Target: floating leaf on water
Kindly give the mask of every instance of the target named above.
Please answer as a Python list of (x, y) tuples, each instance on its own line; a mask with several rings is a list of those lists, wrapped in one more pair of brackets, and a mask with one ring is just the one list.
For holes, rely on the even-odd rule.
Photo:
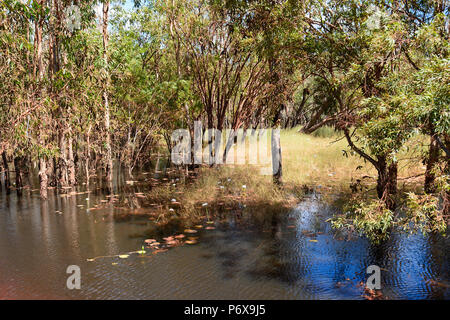
[(185, 229), (184, 232), (187, 233), (197, 233), (197, 230), (189, 229)]
[(124, 259), (128, 258), (130, 256), (127, 254), (122, 254), (124, 255), (119, 255), (119, 258)]
[(160, 249), (153, 251), (153, 254), (155, 254), (167, 251), (167, 249)]

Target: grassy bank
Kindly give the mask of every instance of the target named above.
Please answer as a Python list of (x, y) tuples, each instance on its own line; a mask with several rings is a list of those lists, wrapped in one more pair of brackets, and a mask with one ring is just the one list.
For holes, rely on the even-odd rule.
[(184, 181), (166, 184), (153, 189), (151, 193), (147, 195), (147, 200), (150, 204), (159, 208), (157, 215), (159, 221), (163, 222), (175, 216), (194, 221), (201, 219), (213, 219), (217, 213), (238, 212), (249, 210), (263, 215), (272, 212), (280, 212), (289, 210), (296, 204), (303, 193), (303, 188), (291, 188), (279, 187), (273, 184), (271, 176), (260, 175), (258, 168), (247, 166), (221, 167), (211, 168), (204, 167), (199, 169), (195, 177), (188, 178)]
[[(174, 216), (193, 219), (204, 219), (217, 212), (249, 210), (260, 213), (276, 210), (288, 210), (300, 201), (305, 192), (320, 185), (322, 192), (337, 193), (343, 193), (350, 192), (350, 185), (360, 179), (365, 186), (369, 188), (376, 183), (376, 170), (358, 157), (350, 154), (345, 140), (330, 128), (325, 128), (312, 135), (299, 134), (298, 129), (282, 131), (281, 136), (283, 167), (283, 186), (278, 186), (273, 184), (271, 176), (260, 175), (260, 167), (248, 165), (224, 165), (212, 168), (205, 166), (197, 170), (195, 177), (169, 181), (156, 187), (147, 196), (148, 203), (158, 209), (156, 214), (158, 221), (165, 221)], [(399, 187), (421, 183), (424, 166), (411, 156), (411, 147), (402, 152), (399, 162)], [(420, 139), (411, 142), (409, 146), (421, 146)], [(420, 175), (418, 178), (408, 179), (403, 178)]]
[[(283, 131), (281, 135), (284, 183), (288, 184), (299, 185), (309, 185), (314, 186), (321, 185), (329, 189), (348, 190), (350, 183), (354, 182), (358, 179), (362, 179), (367, 184), (372, 184), (376, 182), (377, 173), (371, 164), (365, 162), (359, 156), (351, 155), (345, 139), (329, 128), (324, 128), (313, 135), (307, 135), (298, 133), (298, 129)], [(422, 148), (423, 143), (422, 138), (418, 137), (408, 143), (410, 144), (401, 153), (399, 159), (399, 183), (417, 183), (422, 177), (415, 179), (405, 179), (423, 174), (425, 168), (418, 160), (413, 158), (414, 148)]]

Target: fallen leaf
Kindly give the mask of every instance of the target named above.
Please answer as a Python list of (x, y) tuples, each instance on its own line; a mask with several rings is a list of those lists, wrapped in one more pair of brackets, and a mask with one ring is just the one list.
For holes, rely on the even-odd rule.
[(167, 251), (167, 249), (160, 249), (153, 251), (153, 254), (155, 254)]

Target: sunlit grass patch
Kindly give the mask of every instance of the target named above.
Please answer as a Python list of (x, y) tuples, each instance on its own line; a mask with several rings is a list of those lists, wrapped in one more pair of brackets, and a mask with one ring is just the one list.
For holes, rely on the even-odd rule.
[(372, 176), (377, 172), (359, 158), (348, 154), (347, 142), (335, 133), (331, 136), (323, 137), (303, 134), (297, 132), (298, 130), (282, 131), (281, 137), (283, 164), (283, 178), (285, 182), (300, 185), (304, 184), (313, 186), (320, 185), (337, 188), (348, 187), (352, 179), (356, 179), (365, 176)]
[[(344, 137), (330, 128), (316, 136), (299, 133), (298, 129), (282, 130), (281, 135), (283, 166), (283, 181), (288, 184), (317, 186), (321, 185), (338, 190), (343, 188), (348, 189), (350, 184), (358, 179), (362, 180), (366, 184), (375, 184), (377, 173), (374, 167), (356, 155), (352, 155)], [(413, 182), (420, 182), (425, 168), (418, 158), (417, 154), (426, 144), (423, 137), (418, 136), (413, 138), (399, 154), (399, 182), (404, 183), (412, 180), (403, 180), (407, 178), (417, 176)]]
[[(193, 218), (197, 219), (204, 218), (209, 219), (215, 212), (231, 210), (237, 211), (251, 208), (255, 211), (260, 212), (294, 207), (301, 199), (305, 192), (320, 186), (321, 193), (340, 194), (351, 194), (350, 185), (359, 180), (365, 187), (373, 189), (376, 181), (377, 172), (369, 163), (365, 163), (360, 157), (351, 154), (345, 139), (333, 130), (328, 129), (315, 136), (299, 133), (297, 129), (281, 131), (282, 158), (283, 168), (282, 186), (274, 185), (272, 176), (261, 175), (261, 166), (247, 164), (243, 165), (219, 165), (212, 167), (205, 165), (196, 170), (196, 179), (189, 178), (174, 185), (169, 183), (157, 186), (147, 195), (148, 201), (158, 209), (158, 221), (163, 221), (171, 217)], [(399, 178), (423, 174), (424, 167), (417, 161), (417, 150), (412, 149), (420, 147), (417, 141), (411, 141), (399, 157)], [(409, 180), (398, 180), (404, 182)]]
[[(298, 200), (294, 190), (279, 187), (272, 183), (272, 176), (259, 175), (259, 168), (244, 165), (242, 166), (224, 166), (211, 168), (207, 167), (200, 168), (196, 179), (178, 184), (176, 188), (171, 185), (158, 186), (148, 196), (148, 201), (160, 206), (161, 221), (174, 217), (178, 217), (194, 219), (210, 219), (218, 212), (229, 211), (252, 210), (256, 208), (260, 211), (281, 210), (291, 208)], [(173, 205), (172, 199), (176, 199), (177, 206)]]

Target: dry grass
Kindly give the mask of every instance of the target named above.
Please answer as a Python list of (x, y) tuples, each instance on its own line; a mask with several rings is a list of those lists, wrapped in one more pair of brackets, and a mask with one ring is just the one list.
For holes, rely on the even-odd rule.
[(272, 211), (289, 210), (298, 200), (299, 193), (295, 194), (295, 190), (278, 187), (272, 183), (272, 177), (260, 175), (258, 168), (247, 166), (224, 166), (214, 168), (202, 167), (197, 174), (197, 178), (189, 179), (176, 185), (168, 184), (157, 187), (149, 194), (147, 199), (150, 203), (159, 205), (158, 216), (162, 222), (174, 217), (188, 218), (194, 221), (199, 219), (212, 218), (215, 214), (230, 211), (238, 212), (244, 210), (255, 210), (262, 214)]
[[(363, 177), (366, 185), (374, 184), (376, 180), (376, 171), (369, 163), (365, 163), (360, 157), (352, 156), (348, 153), (348, 157), (344, 156), (344, 150), (349, 151), (346, 141), (332, 130), (328, 129), (322, 131), (315, 135), (307, 135), (299, 133), (297, 129), (282, 131), (281, 136), (283, 167), (283, 187), (274, 185), (271, 176), (265, 176), (260, 174), (261, 167), (254, 165), (224, 165), (212, 168), (206, 166), (199, 169), (195, 178), (177, 182), (175, 187), (172, 183), (163, 184), (153, 189), (147, 197), (149, 202), (158, 207), (158, 219), (163, 221), (175, 216), (184, 218), (199, 219), (209, 218), (213, 213), (220, 212), (245, 210), (247, 208), (259, 213), (293, 207), (299, 201), (307, 187), (314, 187), (319, 185), (333, 193), (348, 192), (351, 183)], [(422, 174), (425, 168), (417, 159), (413, 159), (413, 155), (417, 153), (417, 149), (423, 149), (423, 139), (419, 137), (409, 143), (399, 158), (399, 177), (401, 183), (409, 182), (422, 183), (423, 177), (410, 180), (403, 180), (403, 178)]]
[[(371, 177), (364, 180), (369, 183), (374, 183), (378, 174), (375, 169), (370, 163), (366, 163), (358, 156), (351, 156), (349, 153), (350, 150), (345, 139), (332, 131), (325, 136), (317, 136), (301, 134), (295, 130), (282, 131), (281, 137), (284, 177), (284, 181), (289, 184), (300, 185), (322, 185), (331, 188), (348, 188), (351, 182), (364, 177)], [(414, 156), (421, 147), (423, 150), (424, 142), (422, 137), (417, 137), (408, 143), (402, 151), (399, 157), (399, 181), (420, 182), (419, 180), (424, 178), (404, 180), (404, 178), (420, 175), (424, 173), (425, 167)], [(345, 156), (344, 149), (347, 153), (348, 157)]]

